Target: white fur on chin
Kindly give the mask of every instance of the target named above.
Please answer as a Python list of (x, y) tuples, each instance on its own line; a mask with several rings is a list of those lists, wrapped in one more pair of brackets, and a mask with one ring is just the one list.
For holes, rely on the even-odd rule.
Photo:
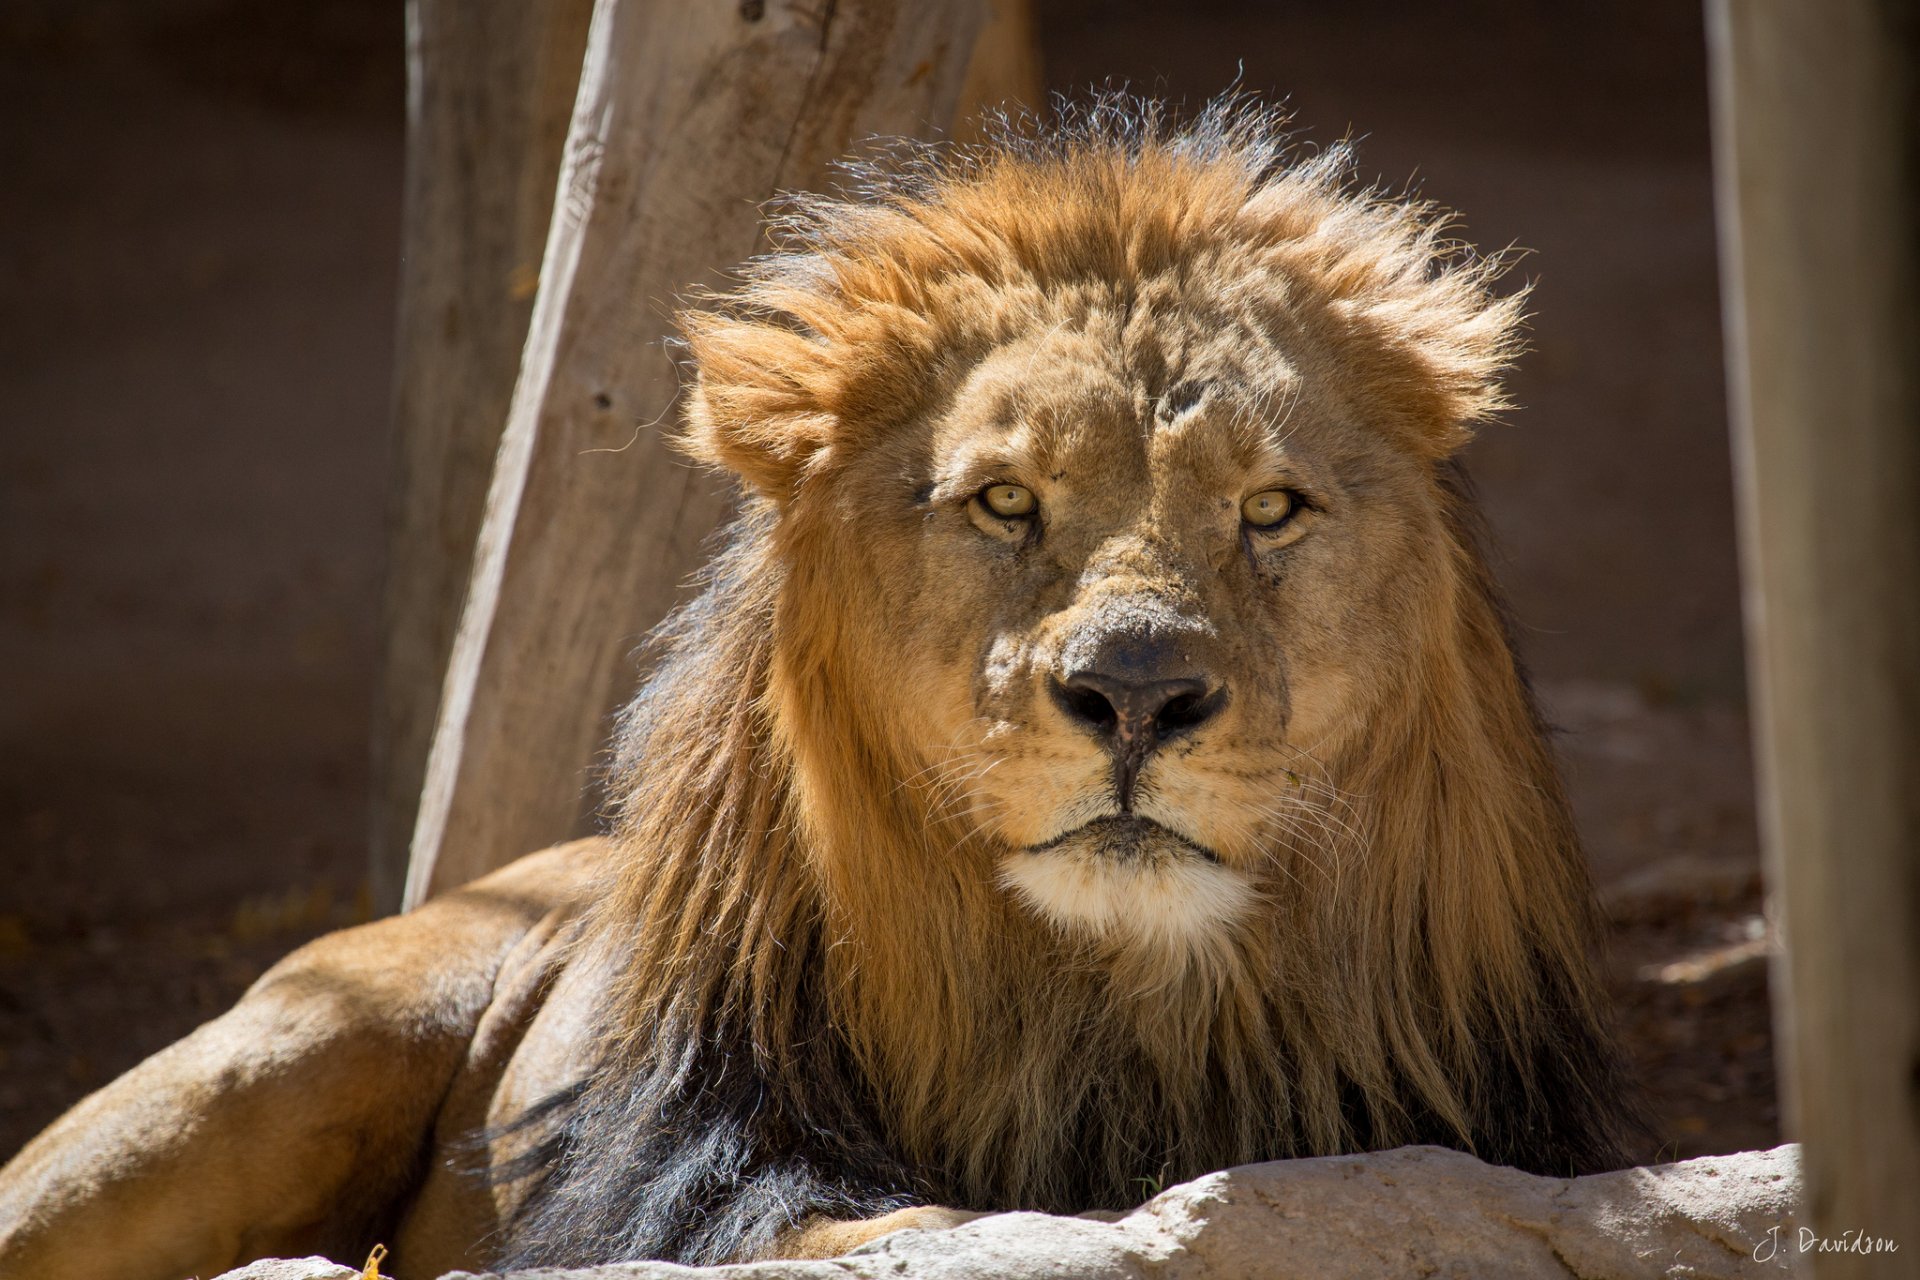
[(1253, 905), (1256, 891), (1243, 874), (1191, 853), (1158, 851), (1122, 859), (1096, 849), (1068, 843), (1041, 851), (1020, 851), (1008, 854), (1000, 863), (1000, 883), (1057, 927), (1170, 950), (1203, 950), (1215, 945)]

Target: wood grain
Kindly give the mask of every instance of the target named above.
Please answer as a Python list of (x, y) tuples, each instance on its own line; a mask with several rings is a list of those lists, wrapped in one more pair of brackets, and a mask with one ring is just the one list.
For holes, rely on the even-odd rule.
[(725, 483), (685, 466), (663, 443), (680, 380), (662, 342), (676, 297), (765, 246), (758, 207), (781, 190), (821, 185), (829, 162), (869, 135), (923, 134), (952, 118), (985, 10), (978, 0), (839, 0), (818, 5), (602, 0), (595, 11), (531, 324), (486, 503), (468, 594), (449, 663), (409, 863), (406, 900), (409, 905), (572, 832), (592, 803), (591, 766), (609, 735), (609, 714), (629, 695), (636, 676), (631, 654), (646, 630), (668, 610), (730, 499)]
[(1920, 308), (1920, 6), (1909, 0), (1715, 0), (1709, 5), (1734, 436), (1767, 871), (1786, 946), (1774, 976), (1789, 1130), (1803, 1141), (1812, 1231), (1838, 1241), (1851, 1231), (1896, 1242), (1899, 1253), (1816, 1252), (1805, 1256), (1818, 1277), (1912, 1276), (1920, 1243)]
[(372, 881), (381, 910), (397, 907), (443, 680), (465, 594), (488, 486), (531, 316), (564, 141), (577, 89), (593, 0), (412, 0), (408, 8), (409, 99), (401, 290), (382, 654), (373, 737)]

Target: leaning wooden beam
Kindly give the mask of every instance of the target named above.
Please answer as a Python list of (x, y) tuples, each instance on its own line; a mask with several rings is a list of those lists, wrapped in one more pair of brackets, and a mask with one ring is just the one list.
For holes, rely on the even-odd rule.
[(380, 910), (397, 908), (444, 675), (465, 594), (488, 485), (528, 328), (566, 131), (575, 97), (593, 0), (412, 0), (408, 7), (409, 122), (391, 498), (383, 627), (384, 647), (373, 735), (372, 881)]
[(1899, 1253), (1818, 1252), (1809, 1258), (1819, 1276), (1911, 1275), (1920, 1245), (1920, 230), (1920, 4), (1898, 0), (1711, 0), (1717, 146), (1735, 441), (1768, 874), (1784, 926), (1785, 959), (1775, 979), (1789, 1125), (1804, 1142), (1813, 1238), (1843, 1241), (1849, 1232), (1897, 1243)]
[(678, 463), (658, 428), (671, 414), (678, 374), (661, 342), (676, 294), (762, 248), (759, 205), (782, 190), (822, 184), (829, 161), (864, 136), (920, 133), (950, 121), (985, 9), (979, 0), (829, 0), (809, 9), (791, 4), (600, 0), (593, 21), (533, 317), (492, 480), (464, 611), (446, 675), (405, 886), (409, 905), (568, 833), (578, 821), (592, 763), (609, 733), (605, 714), (631, 689), (633, 649), (643, 632), (665, 612), (729, 500), (719, 482)]

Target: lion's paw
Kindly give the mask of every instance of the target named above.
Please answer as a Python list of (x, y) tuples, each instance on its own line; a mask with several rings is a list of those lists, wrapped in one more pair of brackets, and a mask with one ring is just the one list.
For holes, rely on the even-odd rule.
[(981, 1213), (936, 1206), (915, 1206), (894, 1211), (868, 1219), (850, 1221), (818, 1219), (805, 1226), (783, 1243), (779, 1251), (785, 1257), (814, 1259), (840, 1256), (895, 1232), (912, 1229), (941, 1230), (959, 1226), (985, 1216)]

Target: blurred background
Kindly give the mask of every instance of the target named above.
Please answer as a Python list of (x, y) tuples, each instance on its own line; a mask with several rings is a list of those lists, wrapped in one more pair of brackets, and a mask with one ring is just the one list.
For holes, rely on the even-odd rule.
[[(265, 966), (312, 934), (367, 917), (368, 752), (386, 502), (405, 108), (401, 0), (10, 0), (0, 15), (0, 1160), (77, 1098), (226, 1007)], [(1705, 48), (1696, 5), (1655, 0), (1577, 6), (1353, 0), (1038, 1), (1047, 83), (1067, 91), (1110, 80), (1194, 104), (1235, 82), (1291, 106), (1303, 143), (1356, 139), (1363, 176), (1461, 209), (1471, 242), (1528, 251), (1515, 276), (1534, 282), (1532, 348), (1512, 381), (1519, 409), (1483, 431), (1468, 455), (1500, 544), (1497, 564), (1558, 743), (1611, 923), (1610, 974), (1658, 1130), (1643, 1160), (1737, 1150), (1778, 1142), (1735, 560), (1709, 160)]]

